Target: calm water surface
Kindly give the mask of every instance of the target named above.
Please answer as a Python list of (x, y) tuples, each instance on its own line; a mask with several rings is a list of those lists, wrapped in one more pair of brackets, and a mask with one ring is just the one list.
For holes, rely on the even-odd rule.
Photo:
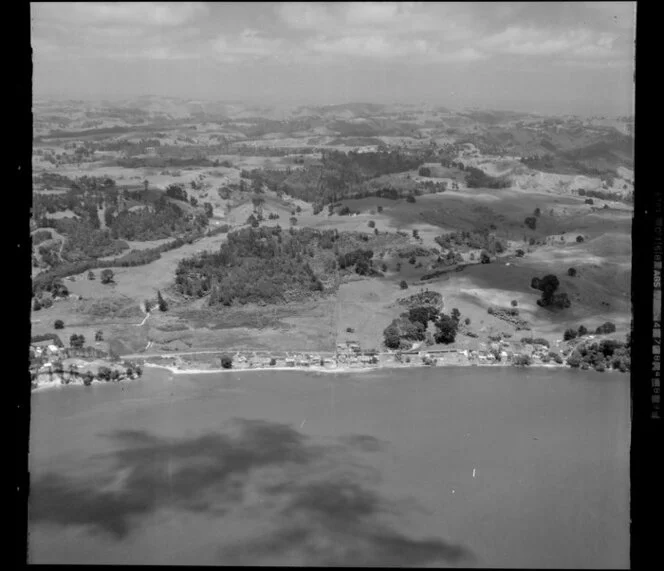
[(629, 567), (629, 378), (625, 375), (539, 369), (485, 368), (436, 368), (337, 374), (293, 372), (252, 372), (181, 376), (149, 368), (139, 382), (48, 390), (33, 394), (31, 440), (30, 559), (32, 563), (334, 565), (625, 568)]

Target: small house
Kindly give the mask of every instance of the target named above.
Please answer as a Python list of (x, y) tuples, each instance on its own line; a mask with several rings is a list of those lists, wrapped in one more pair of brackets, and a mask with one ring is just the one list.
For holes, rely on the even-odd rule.
[(346, 342), (346, 348), (354, 352), (360, 352), (361, 348), (359, 342), (355, 341), (349, 341), (351, 340), (347, 341)]

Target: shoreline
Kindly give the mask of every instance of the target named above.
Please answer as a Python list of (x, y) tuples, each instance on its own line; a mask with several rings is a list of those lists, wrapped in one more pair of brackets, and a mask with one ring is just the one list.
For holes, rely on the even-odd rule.
[(329, 368), (316, 366), (304, 367), (299, 366), (289, 367), (253, 367), (222, 369), (211, 369), (179, 368), (175, 366), (152, 363), (144, 363), (144, 368), (157, 368), (167, 370), (176, 375), (193, 374), (209, 374), (258, 371), (293, 371), (341, 374), (375, 371), (386, 369), (399, 369), (426, 368), (430, 369), (460, 367), (467, 368), (471, 367), (532, 368), (573, 369), (574, 368), (563, 364), (548, 364), (544, 363), (525, 366), (515, 365), (508, 363), (458, 363), (439, 365), (411, 364), (404, 365), (398, 364), (392, 365), (388, 364), (366, 367), (343, 367)]
[[(197, 368), (183, 368), (171, 365), (144, 362), (142, 366), (146, 368), (167, 370), (174, 375), (192, 375), (249, 372), (281, 371), (312, 372), (317, 373), (338, 374), (361, 373), (386, 369), (394, 370), (399, 369), (426, 368), (433, 369), (438, 368), (442, 369), (456, 367), (470, 368), (474, 367), (491, 368), (503, 368), (512, 367), (517, 368), (558, 369), (583, 370), (564, 364), (538, 363), (525, 366), (508, 363), (456, 363), (432, 365), (418, 364), (382, 364), (377, 366), (339, 367), (329, 367), (311, 366), (307, 367), (297, 366), (286, 367), (280, 366), (233, 368), (228, 369), (220, 368), (201, 369)], [(54, 375), (52, 380), (39, 382), (32, 388), (32, 392), (71, 386), (85, 386), (82, 379), (68, 380), (65, 384), (58, 375)], [(101, 384), (131, 382), (139, 379), (141, 377), (125, 378), (109, 381), (94, 379), (91, 384)], [(615, 369), (607, 369), (603, 372), (621, 372)]]

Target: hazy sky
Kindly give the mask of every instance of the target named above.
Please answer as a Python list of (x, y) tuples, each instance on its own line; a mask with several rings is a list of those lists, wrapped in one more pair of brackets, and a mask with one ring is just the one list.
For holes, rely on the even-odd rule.
[(35, 96), (101, 97), (108, 98), (151, 94), (169, 96), (225, 100), (234, 99), (287, 103), (339, 103), (348, 101), (433, 103), (455, 107), (475, 106), (530, 111), (594, 114), (627, 114), (632, 112), (635, 2), (432, 3), (426, 2), (198, 3), (171, 2), (91, 3), (31, 3)]

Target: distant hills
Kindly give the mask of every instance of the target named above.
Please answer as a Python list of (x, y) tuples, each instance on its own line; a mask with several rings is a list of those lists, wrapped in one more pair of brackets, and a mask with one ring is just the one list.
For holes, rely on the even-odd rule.
[(38, 100), (34, 101), (36, 137), (65, 137), (128, 132), (142, 129), (148, 132), (174, 121), (183, 124), (220, 124), (227, 131), (235, 131), (255, 141), (265, 137), (307, 137), (328, 136), (342, 146), (347, 138), (350, 147), (370, 140), (373, 147), (381, 143), (380, 137), (392, 138), (391, 142), (426, 139), (444, 141), (453, 136), (456, 143), (471, 143), (483, 154), (504, 156), (544, 158), (537, 166), (545, 170), (558, 168), (565, 172), (604, 170), (616, 165), (632, 168), (633, 142), (631, 117), (582, 119), (574, 116), (544, 116), (530, 112), (484, 109), (451, 110), (445, 106), (356, 102), (322, 105), (259, 104), (253, 101), (189, 99), (157, 96), (143, 96), (115, 101), (52, 101)]

